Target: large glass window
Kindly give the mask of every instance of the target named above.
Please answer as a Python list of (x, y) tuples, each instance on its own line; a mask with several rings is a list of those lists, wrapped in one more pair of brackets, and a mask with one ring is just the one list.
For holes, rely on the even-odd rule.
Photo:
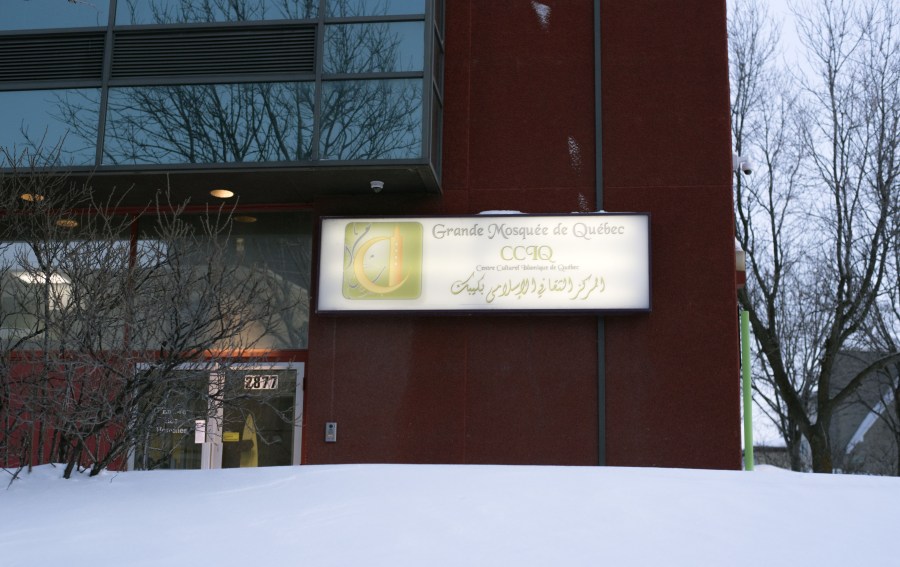
[[(312, 224), (310, 215), (299, 213), (242, 213), (219, 219), (205, 215), (158, 216), (149, 213), (139, 217), (140, 236), (133, 251), (128, 236), (133, 219), (113, 217), (106, 221), (90, 215), (51, 210), (43, 196), (32, 195), (28, 198), (48, 211), (33, 217), (17, 215), (13, 222), (0, 222), (0, 230), (9, 240), (0, 240), (0, 342), (29, 338), (23, 349), (41, 343), (43, 337), (76, 345), (89, 341), (94, 348), (156, 350), (175, 333), (168, 325), (173, 321), (202, 323), (223, 320), (240, 335), (228, 335), (229, 344), (219, 346), (230, 349), (306, 349), (308, 341)], [(196, 342), (206, 340), (203, 329), (194, 329)], [(209, 227), (223, 222), (217, 231)], [(121, 315), (127, 304), (129, 316)], [(192, 233), (198, 237), (179, 238)]]
[(299, 19), (316, 18), (319, 0), (119, 0), (116, 16), (116, 25), (123, 25), (193, 23)]
[(23, 187), (36, 192), (21, 195), (17, 210), (0, 224), (0, 232), (6, 240), (0, 240), (0, 341), (4, 348), (15, 345), (17, 349), (41, 348), (47, 339), (51, 345), (90, 345), (96, 348), (120, 348), (125, 335), (122, 312), (122, 295), (114, 292), (127, 280), (130, 255), (128, 232), (130, 221), (124, 217), (111, 217), (105, 220), (72, 210), (76, 200), (49, 197), (53, 204), (43, 203), (45, 197), (36, 190), (63, 191), (65, 186), (50, 187), (50, 182), (43, 185), (30, 185)]
[(300, 213), (256, 214), (236, 214), (230, 237), (231, 262), (237, 269), (264, 279), (269, 295), (268, 300), (273, 302), (274, 315), (265, 327), (259, 326), (260, 337), (257, 348), (296, 349), (307, 349), (308, 339), (310, 274), (312, 262), (312, 221), (309, 215)]
[(368, 16), (425, 14), (425, 0), (327, 0), (327, 6), (326, 13), (328, 17), (345, 17)]
[(0, 5), (0, 30), (48, 29), (53, 28), (104, 27), (108, 25), (109, 12), (108, 8), (109, 0), (95, 0), (74, 2), (62, 0), (1, 0)]
[(396, 79), (392, 80), (350, 80), (325, 82), (323, 86), (320, 145), (320, 158), (330, 160), (363, 160), (420, 158), (422, 151), (422, 79)]
[(325, 40), (324, 71), (328, 73), (403, 72), (423, 71), (424, 41), (424, 23), (420, 22), (378, 23), (331, 25), (326, 28)]
[[(233, 312), (220, 313), (222, 317), (247, 319), (253, 323), (242, 327), (242, 336), (232, 338), (236, 345), (220, 345), (231, 350), (237, 345), (242, 349), (303, 349), (307, 347), (308, 335), (312, 224), (310, 216), (302, 213), (241, 213), (232, 216), (232, 222), (227, 231), (216, 233), (217, 247), (212, 255), (224, 264), (230, 275), (220, 284), (224, 294), (233, 288), (240, 297), (240, 304), (233, 304)], [(180, 251), (181, 265), (186, 277), (202, 282), (213, 260), (204, 246), (194, 249)], [(158, 224), (157, 218), (145, 216), (140, 219), (140, 240), (152, 259), (159, 245), (172, 246), (169, 238), (163, 243), (157, 242), (160, 232), (171, 233), (170, 226)], [(209, 234), (209, 218), (203, 215), (181, 219), (198, 234)], [(197, 309), (194, 298), (187, 297), (183, 307), (188, 311)], [(248, 284), (259, 292), (247, 297)], [(138, 262), (142, 259), (139, 245)]]
[[(93, 165), (96, 158), (97, 127), (100, 102), (100, 89), (82, 89), (78, 90), (57, 90), (0, 92), (0, 147), (4, 147), (14, 156), (27, 152), (32, 156), (41, 154), (44, 164), (70, 166)], [(8, 167), (4, 156), (0, 156), (0, 167)]]
[(188, 85), (110, 89), (103, 156), (103, 164), (153, 164), (297, 161), (310, 159), (313, 118), (314, 83), (248, 83), (231, 85)]
[[(42, 162), (51, 166), (159, 166), (251, 163), (314, 165), (316, 161), (431, 160), (440, 155), (439, 140), (443, 58), (440, 29), (435, 28), (435, 0), (100, 0), (74, 3), (63, 0), (0, 0), (0, 54), (31, 54), (17, 66), (0, 70), (0, 108), (16, 110), (0, 112), (0, 146), (12, 154), (43, 152)], [(116, 23), (108, 30), (110, 16), (114, 11)], [(54, 27), (64, 30), (51, 33), (40, 31)], [(5, 29), (32, 30), (5, 34)], [(0, 169), (11, 166), (0, 159)]]

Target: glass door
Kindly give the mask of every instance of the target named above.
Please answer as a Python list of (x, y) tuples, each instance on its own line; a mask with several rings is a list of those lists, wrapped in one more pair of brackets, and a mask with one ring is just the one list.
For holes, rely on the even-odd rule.
[(128, 462), (131, 470), (225, 468), (300, 465), (304, 363), (263, 365), (235, 365), (225, 372), (210, 372), (184, 371), (186, 381), (193, 380), (193, 384), (177, 395), (167, 395), (162, 410)]
[(222, 468), (241, 468), (263, 466), (284, 466), (292, 464), (296, 386), (296, 370), (248, 369), (229, 372), (227, 380), (236, 382), (233, 390), (240, 399), (223, 407), (222, 431)]
[(178, 372), (178, 388), (167, 389), (153, 396), (148, 405), (153, 408), (153, 415), (140, 415), (136, 417), (137, 427), (143, 432), (128, 467), (132, 470), (171, 469), (176, 470), (201, 468), (202, 458), (202, 445), (194, 443), (197, 423), (205, 421), (208, 411), (208, 400), (205, 392), (208, 387), (208, 372), (185, 370)]

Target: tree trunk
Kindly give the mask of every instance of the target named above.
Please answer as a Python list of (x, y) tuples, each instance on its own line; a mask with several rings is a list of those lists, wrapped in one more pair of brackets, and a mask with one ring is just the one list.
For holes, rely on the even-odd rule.
[(800, 443), (794, 443), (789, 446), (788, 450), (790, 461), (791, 470), (797, 472), (804, 472), (804, 464), (801, 457), (800, 450)]
[(812, 456), (812, 466), (813, 472), (822, 473), (833, 473), (833, 463), (827, 436), (822, 427), (818, 426), (813, 429), (809, 439)]
[(70, 450), (66, 467), (64, 471), (63, 478), (70, 479), (72, 473), (81, 458), (82, 446), (80, 439), (76, 446)]

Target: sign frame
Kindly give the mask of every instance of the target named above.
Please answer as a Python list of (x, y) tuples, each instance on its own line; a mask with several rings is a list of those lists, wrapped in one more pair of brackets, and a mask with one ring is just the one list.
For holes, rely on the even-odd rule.
[[(649, 212), (627, 212), (623, 213), (593, 212), (556, 214), (492, 213), (472, 215), (400, 215), (387, 217), (365, 216), (324, 216), (319, 219), (318, 268), (314, 297), (316, 313), (326, 315), (450, 315), (553, 314), (562, 315), (585, 314), (602, 315), (652, 312), (651, 218)], [(486, 229), (491, 225), (517, 224), (516, 220), (537, 224), (544, 232), (538, 234), (552, 234), (553, 229), (566, 223), (584, 224), (590, 221), (602, 227), (610, 227), (618, 219), (630, 224), (632, 231), (637, 224), (642, 233), (637, 234), (638, 243), (629, 245), (645, 264), (639, 275), (643, 278), (644, 300), (640, 305), (616, 305), (608, 307), (582, 306), (565, 307), (503, 306), (484, 306), (468, 305), (456, 307), (443, 305), (411, 304), (407, 299), (383, 299), (377, 302), (370, 300), (353, 301), (348, 298), (345, 284), (342, 298), (334, 299), (343, 292), (335, 291), (337, 269), (330, 258), (335, 257), (338, 246), (335, 239), (340, 237), (335, 228), (349, 232), (353, 223), (368, 224), (382, 223), (400, 225), (404, 231), (411, 230), (408, 226), (422, 221), (428, 224), (457, 222)], [(515, 234), (504, 236), (495, 233), (498, 242), (533, 246), (539, 237), (532, 234)], [(341, 245), (341, 273), (351, 268), (348, 246)], [(386, 285), (377, 287), (376, 291), (404, 294), (404, 289)], [(615, 231), (603, 235), (586, 238), (598, 242), (604, 237), (615, 238)], [(413, 287), (422, 283), (406, 280), (402, 283), (398, 280), (394, 285)], [(384, 241), (381, 247), (387, 247), (391, 237), (387, 234), (374, 239)], [(532, 250), (532, 254), (537, 254), (536, 262), (540, 263), (540, 253)], [(426, 271), (419, 279), (429, 278)], [(428, 253), (427, 245), (421, 254)], [(330, 299), (322, 294), (331, 293)], [(401, 243), (409, 239), (400, 238)]]

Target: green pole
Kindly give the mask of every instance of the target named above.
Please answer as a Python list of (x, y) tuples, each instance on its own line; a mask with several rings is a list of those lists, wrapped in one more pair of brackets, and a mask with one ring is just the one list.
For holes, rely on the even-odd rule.
[(745, 470), (752, 471), (754, 466), (752, 423), (751, 373), (749, 312), (742, 310), (740, 314), (742, 362), (742, 381), (744, 440), (744, 462)]

